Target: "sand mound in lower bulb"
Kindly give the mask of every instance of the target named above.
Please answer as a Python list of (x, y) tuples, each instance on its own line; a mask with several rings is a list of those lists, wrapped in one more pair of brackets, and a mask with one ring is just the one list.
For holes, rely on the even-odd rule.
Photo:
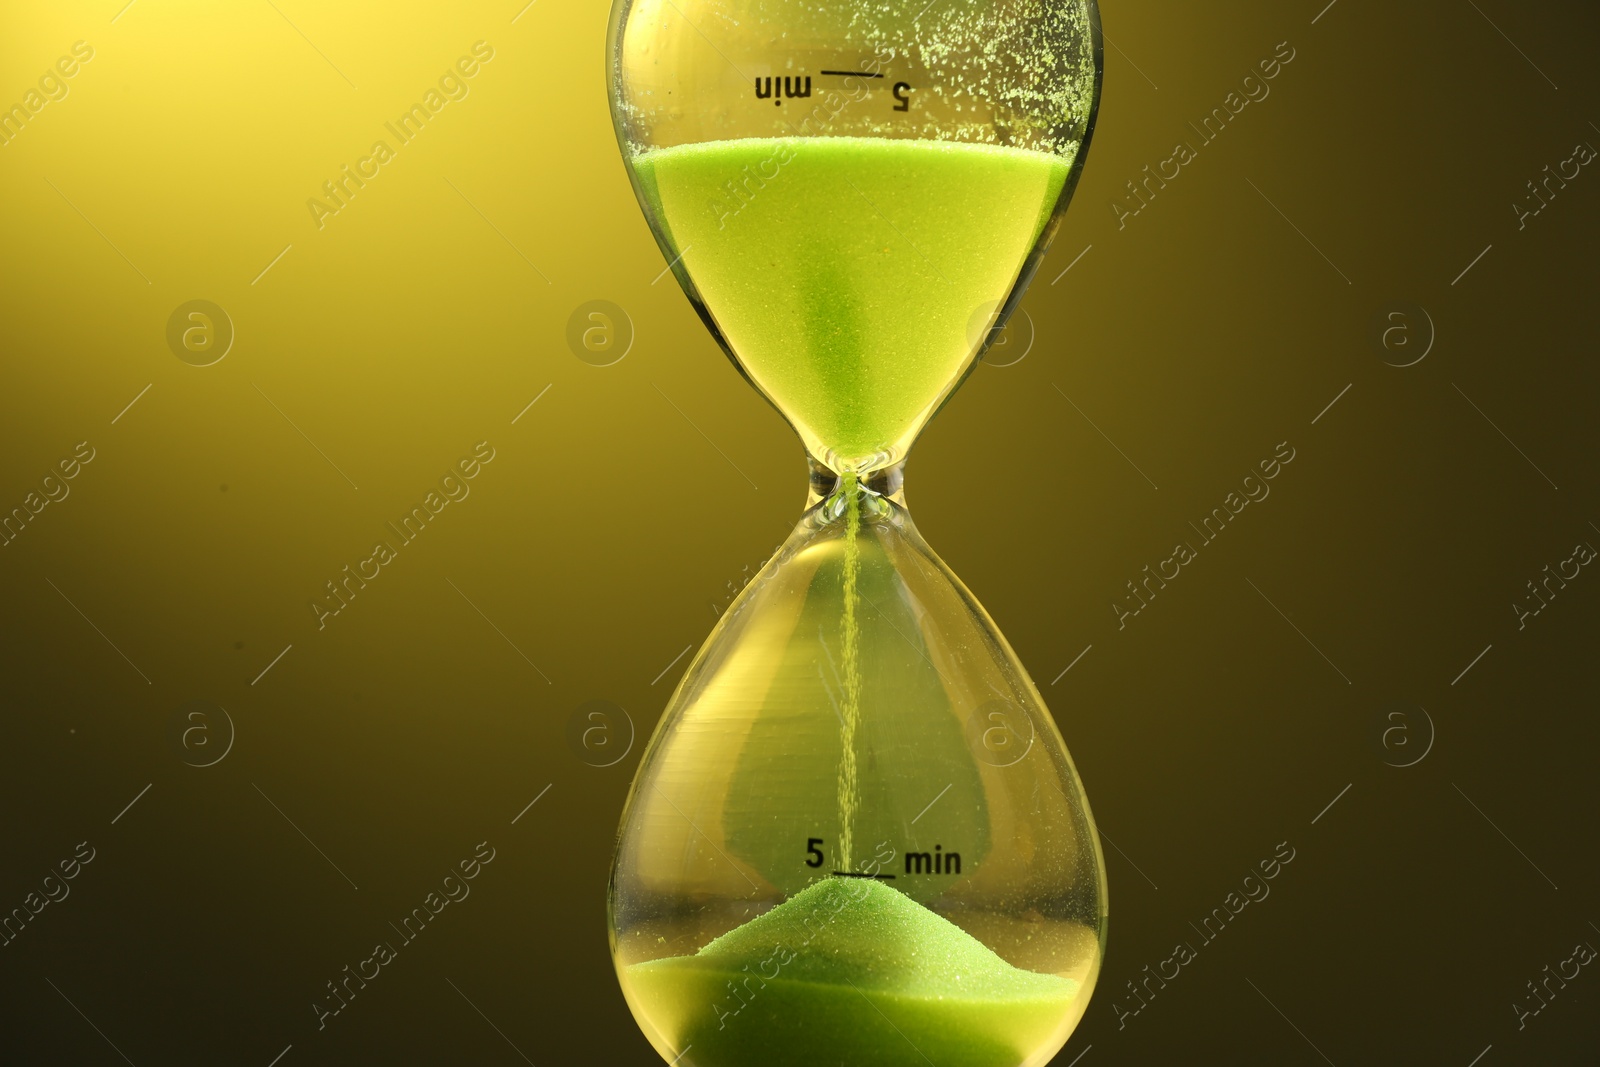
[(1015, 968), (957, 926), (881, 882), (835, 878), (816, 883), (770, 911), (712, 941), (693, 956), (672, 957), (628, 966), (625, 979), (675, 1054), (689, 1049), (679, 1062), (700, 1067), (962, 1067), (1017, 1067), (1053, 1038), (1079, 988), (1074, 980)]

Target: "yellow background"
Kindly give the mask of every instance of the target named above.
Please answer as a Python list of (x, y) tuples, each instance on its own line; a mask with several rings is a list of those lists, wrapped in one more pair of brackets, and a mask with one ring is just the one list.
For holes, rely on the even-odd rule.
[[(9, 4), (0, 16), (0, 105), (18, 101), (80, 39), (95, 55), (0, 153), (0, 507), (19, 505), (81, 440), (96, 456), (0, 555), (5, 738), (0, 777), (0, 908), (16, 907), (85, 839), (97, 856), (1, 953), (7, 1062), (164, 1063), (352, 1063), (652, 1063), (611, 976), (602, 915), (607, 864), (627, 781), (670, 689), (730, 592), (782, 539), (805, 497), (799, 443), (720, 355), (668, 275), (624, 178), (604, 97), (604, 4), (111, 1)], [(1061, 1061), (1287, 1063), (1388, 1063), (1567, 1062), (1594, 1045), (1597, 978), (1579, 978), (1521, 1031), (1508, 1004), (1596, 929), (1594, 658), (1600, 579), (1586, 571), (1520, 631), (1511, 604), (1582, 539), (1599, 545), (1592, 312), (1600, 180), (1586, 169), (1519, 231), (1512, 202), (1596, 130), (1593, 8), (1580, 5), (1106, 4), (1107, 92), (1079, 197), (1025, 304), (1037, 338), (1020, 363), (980, 368), (915, 449), (907, 492), (922, 531), (992, 612), (1051, 702), (1107, 837), (1113, 919), (1102, 987)], [(472, 888), (320, 1032), (311, 1003), (485, 839), (498, 851)], [(1120, 1030), (1126, 989), (1285, 839), (1298, 851), (1272, 891)], [(1284, 440), (1297, 459), (1125, 630), (1110, 605)], [(321, 631), (309, 604), (482, 440), (496, 458)], [(1123, 230), (1110, 205), (1286, 39), (1296, 59)], [(196, 368), (168, 349), (168, 316), (195, 298), (223, 307), (237, 335), (221, 362)], [(564, 340), (572, 310), (599, 298), (625, 309), (636, 339), (613, 367), (580, 361)], [(614, 767), (586, 766), (568, 720), (594, 698), (626, 708), (638, 739)], [(481, 39), (495, 54), (410, 145), (384, 130)], [(237, 731), (226, 759), (187, 767), (171, 724), (193, 699), (225, 707)], [(1377, 322), (1407, 302), (1427, 309), (1438, 341), (1415, 367), (1386, 366)], [(381, 138), (397, 156), (320, 230), (305, 203)]]

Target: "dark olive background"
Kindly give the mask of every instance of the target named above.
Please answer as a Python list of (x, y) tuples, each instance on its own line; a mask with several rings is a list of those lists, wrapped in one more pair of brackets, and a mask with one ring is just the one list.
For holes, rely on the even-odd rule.
[[(96, 457), (0, 556), (0, 909), (16, 908), (81, 841), (96, 857), (0, 954), (0, 1058), (9, 1063), (654, 1063), (610, 972), (603, 894), (619, 811), (645, 739), (722, 601), (770, 552), (801, 509), (806, 477), (798, 442), (720, 355), (671, 281), (628, 189), (606, 114), (603, 3), (350, 4), (99, 1), (9, 5), (0, 17), (0, 104), (16, 100), (80, 38), (96, 55), (0, 155), (0, 506), (10, 509), (84, 439)], [(1049, 699), (1109, 841), (1110, 942), (1100, 989), (1058, 1064), (1589, 1064), (1600, 1058), (1600, 972), (1589, 966), (1519, 1030), (1527, 982), (1600, 937), (1595, 775), (1600, 575), (1587, 568), (1520, 631), (1513, 605), (1544, 567), (1599, 539), (1594, 318), (1600, 175), (1589, 166), (1520, 230), (1514, 204), (1542, 169), (1599, 140), (1593, 4), (1462, 0), (1186, 4), (1106, 3), (1107, 89), (1078, 197), (1025, 303), (1036, 339), (1020, 363), (981, 366), (916, 447), (907, 494), (922, 531), (992, 612)], [(304, 204), (479, 39), (496, 49), (469, 87), (320, 231)], [(470, 490), (320, 632), (308, 603), (482, 439), (496, 450)], [(312, 1004), (484, 840), (496, 857), (399, 958), (320, 1031)], [(1295, 461), (1125, 629), (1111, 605), (1283, 441)], [(167, 317), (192, 298), (225, 308), (238, 336), (222, 362), (194, 368), (167, 348)], [(579, 360), (564, 340), (573, 309), (598, 298), (624, 308), (636, 335), (625, 359), (604, 368)], [(236, 735), (220, 763), (187, 766), (172, 722), (195, 699), (225, 707)], [(590, 699), (624, 707), (638, 737), (613, 767), (571, 740), (571, 716)], [(1201, 946), (1196, 924), (1284, 841), (1296, 858), (1214, 943)], [(1209, 146), (1189, 130), (1285, 40), (1296, 58)], [(1199, 156), (1120, 229), (1111, 201), (1186, 139)], [(1135, 1016), (1128, 984), (1186, 940), (1199, 954)], [(1014, 324), (997, 363), (1014, 360), (1027, 330)]]

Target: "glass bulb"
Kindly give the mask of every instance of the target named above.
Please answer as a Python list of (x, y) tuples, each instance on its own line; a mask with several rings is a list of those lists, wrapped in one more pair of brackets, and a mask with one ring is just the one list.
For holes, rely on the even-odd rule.
[(1042, 1064), (1060, 1047), (1080, 1019), (1099, 969), (1105, 922), (1105, 874), (1087, 801), (1057, 729), (1015, 655), (972, 595), (925, 544), (903, 506), (847, 479), (814, 507), (725, 615), (680, 685), (641, 763), (624, 816), (611, 887), (612, 949), (625, 995), (647, 1036), (666, 1059), (713, 1067), (753, 1064), (938, 1064), (943, 1067)]

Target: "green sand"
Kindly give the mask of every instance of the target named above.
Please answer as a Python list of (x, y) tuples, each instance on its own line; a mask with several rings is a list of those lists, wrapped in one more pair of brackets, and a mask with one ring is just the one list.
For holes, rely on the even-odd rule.
[(1015, 1067), (1057, 1036), (1079, 986), (1070, 979), (1016, 969), (955, 925), (881, 882), (833, 878), (814, 884), (777, 907), (707, 944), (697, 954), (633, 964), (624, 969), (625, 984), (675, 1054), (692, 1045), (685, 1061), (700, 1067), (834, 1067), (927, 1067)]
[(639, 181), (703, 300), (748, 373), (792, 421), (819, 459), (830, 449), (844, 466), (883, 450), (901, 458), (934, 405), (961, 374), (986, 323), (973, 317), (1005, 299), (1056, 203), (1072, 158), (997, 146), (932, 141), (823, 137), (731, 140), (649, 150), (633, 159)]
[[(634, 158), (635, 172), (674, 253), (747, 373), (795, 424), (811, 453), (847, 475), (839, 622), (845, 707), (840, 711), (839, 862), (848, 870), (860, 803), (857, 758), (861, 679), (857, 589), (861, 577), (859, 492), (853, 475), (903, 457), (917, 431), (966, 366), (995, 305), (1009, 294), (1063, 187), (1072, 159), (994, 146), (862, 138), (799, 138), (726, 141), (652, 150)], [(880, 881), (834, 878), (814, 884), (777, 907), (712, 941), (697, 953), (624, 966), (621, 978), (635, 1009), (685, 1067), (1012, 1067), (1058, 1045), (1080, 987), (1074, 980), (1015, 968), (952, 923)]]
[(846, 495), (846, 520), (841, 589), (843, 608), (840, 627), (843, 693), (843, 705), (840, 709), (841, 733), (841, 754), (838, 784), (838, 814), (839, 818), (838, 863), (843, 870), (853, 870), (853, 833), (860, 802), (857, 766), (857, 735), (859, 728), (862, 682), (860, 666), (860, 628), (857, 616), (860, 572), (860, 547), (859, 542), (861, 494), (856, 473), (847, 473), (841, 481), (841, 491)]

